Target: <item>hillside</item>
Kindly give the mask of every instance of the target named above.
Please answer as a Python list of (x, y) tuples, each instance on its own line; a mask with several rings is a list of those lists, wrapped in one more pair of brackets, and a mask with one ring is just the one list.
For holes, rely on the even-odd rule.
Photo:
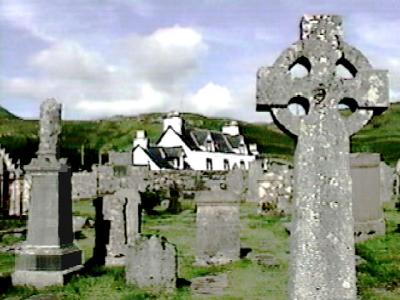
[[(152, 113), (129, 117), (116, 117), (100, 121), (63, 121), (63, 130), (61, 138), (62, 144), (61, 155), (68, 158), (74, 170), (80, 168), (80, 152), (83, 144), (85, 149), (85, 164), (84, 168), (88, 169), (94, 163), (98, 162), (98, 151), (105, 152), (112, 149), (119, 151), (127, 150), (131, 147), (133, 136), (137, 129), (146, 129), (151, 142), (155, 142), (159, 136), (162, 128), (162, 120), (163, 114), (157, 113)], [(400, 104), (392, 104), (389, 110), (377, 117), (361, 131), (352, 138), (352, 152), (380, 152), (385, 161), (393, 165), (400, 155)], [(4, 110), (0, 110), (4, 115), (0, 114), (0, 144), (15, 158), (21, 159), (22, 164), (27, 164), (36, 152), (38, 143), (38, 122), (31, 120), (22, 120)], [(260, 152), (267, 156), (291, 159), (295, 145), (293, 140), (281, 132), (273, 125), (244, 122), (239, 122), (242, 132), (249, 143), (257, 143)], [(187, 113), (184, 117), (188, 126), (220, 130), (228, 120), (220, 118), (209, 118), (196, 114)]]
[(19, 118), (4, 108), (0, 106), (0, 119), (19, 119)]

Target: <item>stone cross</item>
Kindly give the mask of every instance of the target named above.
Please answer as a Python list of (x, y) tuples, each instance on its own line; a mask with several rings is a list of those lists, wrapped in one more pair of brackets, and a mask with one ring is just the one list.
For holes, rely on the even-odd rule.
[[(261, 67), (257, 75), (257, 111), (270, 111), (276, 124), (289, 133), (297, 137), (297, 145), (295, 155), (295, 170), (294, 213), (292, 222), (291, 257), (291, 268), (289, 284), (289, 299), (356, 299), (356, 286), (352, 204), (352, 187), (349, 163), (349, 137), (363, 127), (371, 118), (373, 114), (381, 112), (389, 106), (387, 71), (373, 69), (367, 59), (360, 51), (346, 43), (343, 38), (341, 17), (332, 15), (317, 15), (302, 17), (300, 39), (281, 54), (272, 67)], [(302, 104), (306, 115), (300, 116), (292, 114), (288, 107), (292, 103)], [(307, 74), (301, 78), (293, 76), (291, 69), (297, 65), (304, 66)], [(339, 110), (341, 104), (348, 106), (353, 114), (341, 114)], [(351, 76), (343, 79), (337, 67), (345, 68)]]

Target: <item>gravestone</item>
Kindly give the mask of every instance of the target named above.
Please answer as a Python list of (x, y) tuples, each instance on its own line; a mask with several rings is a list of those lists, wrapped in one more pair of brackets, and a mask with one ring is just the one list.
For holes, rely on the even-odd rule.
[[(292, 223), (289, 299), (356, 299), (356, 287), (352, 203), (352, 188), (350, 172), (349, 151), (350, 146), (349, 137), (363, 127), (371, 118), (373, 114), (383, 111), (389, 104), (387, 71), (373, 69), (365, 56), (357, 49), (349, 45), (343, 39), (341, 16), (327, 15), (317, 15), (302, 17), (300, 39), (281, 54), (272, 67), (262, 67), (257, 73), (257, 111), (270, 111), (275, 123), (288, 133), (297, 137), (297, 145), (295, 153), (294, 188), (294, 213)], [(305, 115), (296, 115), (291, 112), (290, 105), (302, 105)], [(338, 108), (342, 103), (351, 109), (352, 114), (341, 114)], [(293, 68), (302, 66), (306, 71), (306, 75), (302, 77), (296, 75)], [(347, 69), (350, 78), (341, 75), (338, 68)]]
[(380, 163), (380, 167), (381, 189), (381, 202), (390, 202), (392, 199), (394, 195), (395, 179), (395, 169), (389, 166), (384, 162), (382, 160)]
[(172, 291), (176, 288), (177, 270), (177, 258), (176, 247), (172, 244), (167, 242), (165, 238), (153, 235), (151, 236), (142, 236), (137, 238), (128, 249), (128, 254), (126, 262), (126, 282), (134, 284), (140, 288), (150, 287), (159, 290)]
[(246, 200), (250, 202), (258, 202), (259, 198), (258, 193), (259, 193), (258, 188), (259, 187), (258, 180), (262, 177), (263, 173), (262, 160), (257, 159), (249, 163), (249, 164), (247, 188)]
[(378, 235), (385, 235), (385, 224), (381, 199), (381, 192), (380, 155), (377, 153), (351, 153), (350, 160), (352, 183), (353, 213), (354, 219), (354, 229), (355, 241), (359, 242)]
[(213, 191), (202, 191), (198, 193), (196, 199), (197, 207), (196, 224), (197, 228), (196, 243), (196, 265), (225, 264), (239, 259), (240, 253), (240, 220), (239, 207), (240, 199), (237, 193), (227, 190), (215, 190)]
[(241, 200), (244, 194), (245, 184), (244, 175), (244, 171), (236, 167), (227, 173), (226, 178), (226, 186), (227, 190), (231, 191), (238, 195), (239, 199)]
[(31, 201), (29, 211), (27, 239), (16, 257), (15, 271), (12, 276), (13, 285), (31, 285), (39, 288), (51, 285), (62, 285), (67, 277), (82, 267), (82, 251), (75, 246), (73, 240), (72, 213), (71, 186), (71, 170), (64, 159), (59, 159), (59, 135), (61, 131), (61, 104), (52, 99), (42, 102), (40, 118), (39, 147), (37, 155), (25, 169), (32, 179)]
[(106, 222), (109, 222), (109, 234), (108, 243), (106, 246), (106, 250), (105, 265), (110, 266), (124, 266), (126, 256), (127, 248), (137, 237), (140, 232), (141, 218), (141, 213), (140, 204), (141, 202), (139, 190), (136, 188), (131, 188), (129, 189), (121, 189), (111, 195), (105, 195), (103, 198), (103, 217)]

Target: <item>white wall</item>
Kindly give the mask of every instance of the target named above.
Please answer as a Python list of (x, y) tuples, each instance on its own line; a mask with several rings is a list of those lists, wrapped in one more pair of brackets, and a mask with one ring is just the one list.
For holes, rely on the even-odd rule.
[(160, 168), (154, 163), (152, 161), (145, 151), (140, 147), (138, 147), (133, 151), (132, 156), (132, 160), (134, 165), (143, 166), (150, 166), (150, 169), (153, 170), (160, 170)]
[(247, 155), (240, 155), (228, 153), (211, 152), (195, 151), (188, 151), (186, 161), (194, 170), (207, 170), (207, 166), (206, 164), (207, 158), (211, 158), (212, 162), (213, 170), (224, 170), (224, 161), (226, 158), (229, 162), (230, 169), (232, 169), (235, 163), (240, 169), (240, 161), (244, 161), (245, 167), (247, 170), (249, 167), (249, 163), (255, 160), (255, 156)]

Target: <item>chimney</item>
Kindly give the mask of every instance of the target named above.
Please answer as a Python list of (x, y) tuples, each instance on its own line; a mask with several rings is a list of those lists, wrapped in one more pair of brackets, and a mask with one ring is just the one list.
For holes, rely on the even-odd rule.
[(139, 130), (137, 131), (136, 132), (136, 137), (134, 138), (133, 145), (134, 149), (137, 146), (139, 146), (147, 150), (149, 143), (146, 132), (143, 130)]
[(184, 120), (181, 118), (179, 113), (175, 111), (168, 113), (167, 117), (164, 119), (163, 124), (163, 131), (166, 131), (168, 127), (173, 127), (171, 128), (179, 134), (181, 134), (183, 133), (184, 125)]
[(251, 154), (254, 155), (259, 155), (257, 144), (249, 144), (249, 149)]
[(225, 135), (226, 134), (233, 136), (236, 136), (240, 134), (239, 131), (238, 123), (235, 121), (231, 121), (231, 122), (224, 126), (223, 126), (222, 131)]

